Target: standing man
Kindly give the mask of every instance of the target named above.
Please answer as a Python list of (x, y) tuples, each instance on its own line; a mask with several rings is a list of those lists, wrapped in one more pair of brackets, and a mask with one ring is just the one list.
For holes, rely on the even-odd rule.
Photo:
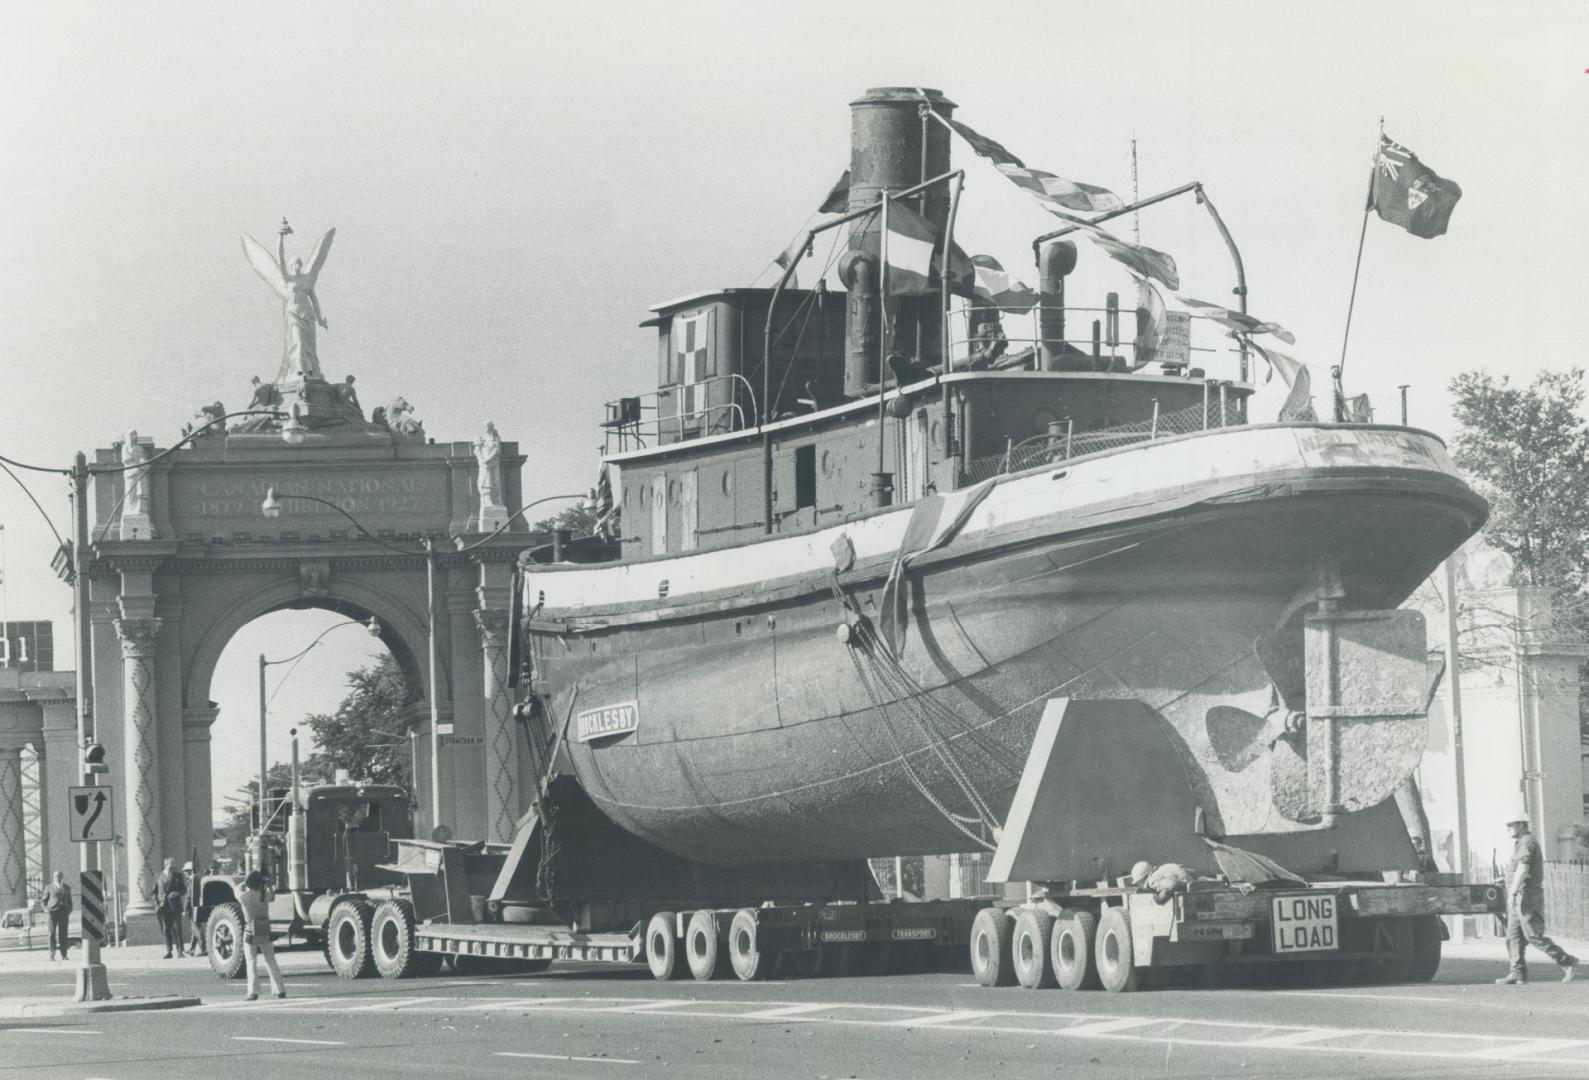
[(182, 919), (186, 893), (186, 880), (174, 867), (174, 858), (166, 857), (156, 881), (156, 908), (166, 947), (164, 958), (172, 958), (174, 948), (178, 958), (185, 957), (182, 929)]
[(186, 911), (191, 927), (191, 936), (188, 943), (188, 952), (193, 955), (206, 955), (207, 949), (205, 938), (206, 933), (207, 911), (202, 904), (200, 894), (200, 879), (197, 873), (194, 862), (190, 860), (184, 864), (183, 871), (186, 888)]
[(49, 917), (50, 960), (54, 961), (58, 949), (62, 961), (68, 958), (68, 932), (69, 916), (73, 909), (73, 903), (70, 887), (65, 883), (62, 871), (54, 871), (53, 881), (44, 891), (44, 905)]
[(1520, 985), (1527, 982), (1526, 947), (1531, 945), (1543, 952), (1563, 969), (1563, 981), (1569, 982), (1575, 980), (1577, 960), (1544, 934), (1543, 858), (1538, 842), (1532, 835), (1526, 811), (1522, 811), (1507, 823), (1515, 843), (1507, 873), (1508, 911), (1507, 943), (1511, 965), (1509, 973), (1495, 982), (1506, 985)]

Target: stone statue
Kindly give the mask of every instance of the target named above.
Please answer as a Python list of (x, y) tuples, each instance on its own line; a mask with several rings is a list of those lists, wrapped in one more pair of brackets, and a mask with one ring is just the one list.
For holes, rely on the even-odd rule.
[(478, 463), (478, 476), (477, 481), (482, 505), (497, 504), (497, 493), (500, 486), (502, 441), (492, 421), (485, 424), (485, 434), (475, 442), (474, 454)]
[[(246, 411), (265, 411), (280, 410), (283, 397), (274, 383), (263, 383), (257, 375), (252, 377), (252, 395)], [(230, 429), (235, 433), (254, 433), (276, 431), (280, 429), (280, 422), (276, 417), (269, 415), (257, 415), (245, 418)]]
[(335, 229), (328, 230), (312, 251), (307, 269), (301, 260), (295, 258), (289, 267), (285, 255), (285, 237), (293, 232), (285, 217), (278, 229), (278, 250), (274, 261), (265, 247), (246, 234), (242, 238), (245, 255), (259, 276), (278, 293), (284, 303), (285, 343), (283, 360), (276, 379), (277, 383), (306, 379), (323, 380), (316, 345), (316, 327), (327, 328), (328, 324), (322, 313), (315, 290), (316, 281), (327, 257), (335, 234)]
[(197, 437), (202, 437), (216, 433), (218, 429), (217, 421), (224, 416), (226, 411), (222, 402), (217, 401), (211, 404), (198, 407), (193, 417), (182, 429), (183, 436), (187, 437), (198, 433)]
[(363, 414), (354, 385), (356, 379), (352, 374), (348, 374), (342, 383), (335, 387), (337, 407), (342, 418), (350, 422), (363, 423)]
[(386, 408), (383, 406), (377, 406), (372, 411), (370, 423), (373, 428), (390, 431), (386, 415)]
[(422, 423), (414, 413), (412, 406), (402, 396), (392, 400), (386, 408), (384, 419), (388, 428), (393, 434), (409, 437), (423, 437)]
[(478, 465), (477, 483), (480, 501), (478, 527), (482, 532), (492, 532), (507, 523), (507, 508), (500, 502), (502, 442), (493, 422), (487, 421), (483, 436), (474, 443), (474, 452)]
[(149, 506), (147, 451), (139, 440), (137, 432), (133, 430), (127, 433), (122, 449), (124, 494), (120, 531), (121, 539), (151, 539), (153, 535)]

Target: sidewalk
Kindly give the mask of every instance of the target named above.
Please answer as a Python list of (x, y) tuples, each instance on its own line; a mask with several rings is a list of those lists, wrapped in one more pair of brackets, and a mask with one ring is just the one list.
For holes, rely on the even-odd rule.
[[(1509, 963), (1505, 937), (1493, 936), (1459, 942), (1454, 940), (1443, 942), (1442, 958), (1470, 960), (1489, 960), (1503, 966)], [(1589, 981), (1589, 943), (1567, 939), (1550, 935), (1559, 946), (1585, 964), (1582, 976)], [(1554, 966), (1542, 953), (1530, 947), (1527, 951), (1530, 970), (1543, 972)]]

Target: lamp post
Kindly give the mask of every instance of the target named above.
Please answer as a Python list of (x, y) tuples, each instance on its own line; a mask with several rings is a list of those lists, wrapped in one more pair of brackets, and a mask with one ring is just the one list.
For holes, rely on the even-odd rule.
[[(430, 782), (431, 824), (433, 832), (440, 826), (441, 810), (440, 785), (440, 728), (438, 682), (438, 611), (437, 554), (434, 536), (424, 536), (421, 550), (399, 547), (377, 536), (349, 512), (334, 502), (315, 496), (280, 491), (271, 485), (261, 505), (261, 513), (268, 519), (277, 519), (282, 511), (282, 500), (289, 499), (311, 502), (328, 507), (349, 521), (363, 537), (395, 553), (406, 555), (422, 554), (426, 561), (427, 644), (428, 648)], [(470, 544), (457, 544), (456, 553), (466, 553), (485, 545), (507, 530), (513, 522), (533, 507), (551, 501), (566, 499), (579, 499), (590, 506), (591, 498), (584, 494), (557, 494), (543, 497), (526, 504), (511, 513), (492, 533)]]
[(268, 660), (264, 654), (258, 656), (259, 732), (259, 773), (257, 799), (259, 832), (264, 833), (267, 823), (267, 781), (268, 773), (266, 667), (297, 662), (333, 631), (349, 626), (362, 626), (373, 637), (379, 638), (381, 634), (381, 625), (376, 617), (372, 616), (366, 621), (348, 620), (334, 624), (323, 631), (302, 650), (292, 656), (277, 660)]

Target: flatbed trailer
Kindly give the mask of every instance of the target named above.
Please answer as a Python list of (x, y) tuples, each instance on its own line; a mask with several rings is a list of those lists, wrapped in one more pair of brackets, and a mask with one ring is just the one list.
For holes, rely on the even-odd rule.
[(1206, 881), (1164, 898), (1122, 882), (1038, 888), (1029, 901), (990, 903), (987, 899), (783, 904), (657, 912), (623, 929), (585, 930), (538, 911), (536, 922), (452, 921), (449, 914), (413, 922), (411, 902), (391, 898), (379, 907), (369, 937), (371, 965), (381, 976), (397, 978), (435, 970), (445, 958), (458, 971), (541, 971), (555, 961), (645, 965), (654, 977), (710, 979), (733, 974), (745, 981), (781, 976), (969, 968), (981, 985), (1131, 991), (1156, 984), (1160, 973), (1194, 968), (1208, 974), (1251, 965), (1289, 965), (1314, 977), (1343, 981), (1426, 981), (1435, 975), (1446, 931), (1440, 916), (1494, 914), (1504, 910), (1504, 893), (1495, 885), (1465, 885), (1439, 877), (1421, 882), (1341, 881), (1259, 888)]

